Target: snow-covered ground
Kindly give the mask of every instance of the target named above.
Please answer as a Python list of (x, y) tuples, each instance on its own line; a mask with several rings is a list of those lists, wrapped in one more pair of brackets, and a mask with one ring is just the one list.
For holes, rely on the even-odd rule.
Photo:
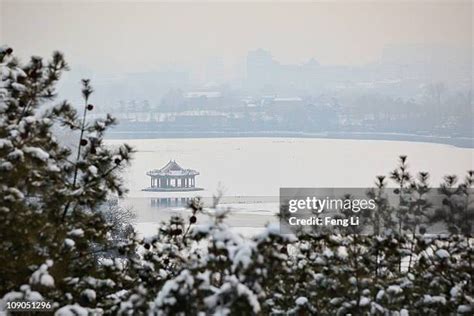
[[(152, 207), (150, 198), (171, 197), (191, 197), (197, 195), (210, 198), (220, 189), (225, 193), (221, 206), (235, 210), (230, 219), (232, 227), (239, 227), (240, 231), (261, 227), (266, 223), (278, 221), (273, 215), (278, 211), (279, 188), (284, 187), (372, 187), (376, 175), (386, 175), (395, 168), (399, 154), (407, 155), (411, 172), (428, 171), (431, 175), (431, 184), (438, 185), (444, 175), (455, 174), (464, 177), (466, 171), (473, 168), (473, 158), (474, 150), (439, 144), (391, 141), (277, 138), (204, 138), (202, 139), (158, 139), (108, 140), (108, 144), (115, 145), (126, 142), (137, 150), (132, 164), (125, 174), (126, 184), (130, 191), (127, 197), (122, 203), (133, 207), (137, 215), (137, 226), (140, 232), (145, 234), (158, 223), (168, 218), (171, 213), (183, 213), (183, 209), (165, 210)], [(204, 191), (175, 193), (145, 192), (140, 190), (149, 186), (149, 179), (146, 175), (146, 171), (164, 166), (171, 159), (176, 160), (182, 167), (194, 169), (201, 173), (196, 179), (196, 185), (205, 189)]]

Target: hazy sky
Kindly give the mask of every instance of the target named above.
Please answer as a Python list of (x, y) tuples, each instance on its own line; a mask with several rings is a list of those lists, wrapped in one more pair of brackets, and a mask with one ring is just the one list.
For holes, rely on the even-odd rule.
[(31, 54), (46, 55), (56, 49), (63, 51), (72, 65), (82, 65), (101, 71), (142, 71), (159, 68), (162, 64), (197, 64), (207, 62), (210, 58), (218, 57), (226, 64), (232, 64), (243, 58), (250, 49), (263, 48), (270, 50), (275, 59), (283, 63), (302, 63), (313, 57), (323, 64), (362, 64), (378, 60), (385, 45), (412, 44), (435, 44), (455, 46), (470, 50), (472, 39), (472, 1), (393, 1), (361, 2), (351, 1), (295, 2), (195, 3), (181, 2), (177, 3), (106, 1), (34, 1), (0, 0), (0, 42), (10, 44), (22, 58)]

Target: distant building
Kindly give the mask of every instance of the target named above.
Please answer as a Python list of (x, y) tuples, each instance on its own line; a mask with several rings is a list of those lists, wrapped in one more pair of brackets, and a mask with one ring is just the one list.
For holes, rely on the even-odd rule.
[(223, 97), (221, 91), (191, 91), (183, 94), (186, 106), (193, 108), (217, 108), (221, 106), (223, 101)]
[(184, 97), (189, 99), (194, 98), (219, 98), (222, 96), (221, 92), (217, 91), (195, 91), (191, 92), (188, 92), (184, 94)]
[(272, 105), (274, 108), (287, 107), (292, 107), (303, 106), (304, 102), (302, 98), (300, 97), (277, 97), (273, 99)]
[(195, 187), (195, 177), (200, 174), (195, 170), (182, 168), (176, 161), (170, 160), (165, 166), (160, 169), (156, 169), (149, 171), (146, 173), (150, 178), (150, 187), (142, 190), (147, 191), (166, 192), (179, 191), (193, 191), (204, 190), (200, 188)]

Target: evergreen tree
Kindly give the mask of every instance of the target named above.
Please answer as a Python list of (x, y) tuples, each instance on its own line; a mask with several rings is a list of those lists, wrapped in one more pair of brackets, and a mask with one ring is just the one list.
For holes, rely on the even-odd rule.
[(387, 195), (386, 191), (387, 184), (385, 180), (385, 176), (377, 176), (375, 183), (375, 188), (368, 190), (367, 195), (369, 198), (374, 200), (376, 206), (375, 210), (370, 210), (364, 211), (361, 215), (367, 218), (369, 223), (373, 226), (373, 234), (376, 235), (384, 234), (384, 230), (391, 229), (394, 224), (392, 217), (390, 206)]
[(408, 172), (407, 157), (408, 156), (402, 155), (399, 158), (399, 164), (397, 168), (390, 173), (390, 178), (396, 182), (398, 186), (394, 191), (395, 194), (399, 196), (399, 204), (396, 209), (396, 213), (398, 224), (398, 233), (401, 234), (407, 219), (409, 210), (409, 197), (411, 194), (411, 188), (410, 184), (411, 178), (411, 174)]
[[(127, 280), (123, 279), (114, 264), (108, 267), (98, 264), (96, 256), (114, 246), (109, 241), (108, 235), (110, 228), (97, 209), (112, 195), (121, 195), (125, 192), (119, 172), (128, 163), (132, 150), (127, 144), (115, 149), (107, 148), (103, 142), (104, 132), (116, 122), (111, 116), (91, 122), (86, 121), (86, 113), (95, 109), (89, 102), (92, 90), (88, 80), (83, 81), (83, 114), (80, 118), (73, 106), (66, 101), (53, 105), (56, 94), (56, 85), (61, 75), (68, 67), (61, 53), (55, 52), (49, 62), (35, 56), (24, 66), (14, 57), (12, 48), (1, 48), (0, 53), (0, 202), (0, 261), (2, 266), (0, 270), (0, 296), (25, 284), (41, 292), (44, 296), (61, 304), (68, 302), (79, 302), (87, 306), (94, 306), (108, 294), (116, 292), (115, 286), (126, 286)], [(58, 125), (69, 129), (72, 137), (77, 137), (77, 148), (68, 148), (62, 145), (54, 135), (53, 128)]]
[(462, 183), (458, 184), (458, 177), (454, 175), (445, 176), (444, 181), (438, 190), (443, 199), (442, 203), (442, 207), (438, 208), (432, 219), (435, 221), (442, 221), (447, 224), (449, 232), (455, 234), (463, 234), (472, 235), (473, 231), (472, 219), (474, 218), (474, 208), (472, 198), (472, 194), (474, 179), (474, 171), (470, 170)]

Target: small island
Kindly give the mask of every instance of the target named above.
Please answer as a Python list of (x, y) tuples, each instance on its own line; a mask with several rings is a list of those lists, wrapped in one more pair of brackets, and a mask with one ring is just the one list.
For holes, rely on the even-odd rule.
[(160, 169), (155, 169), (147, 172), (146, 174), (151, 178), (150, 187), (143, 189), (143, 191), (166, 192), (178, 192), (199, 191), (204, 189), (195, 186), (195, 177), (200, 174), (198, 171), (191, 169), (184, 169), (174, 160), (170, 160), (165, 166)]

